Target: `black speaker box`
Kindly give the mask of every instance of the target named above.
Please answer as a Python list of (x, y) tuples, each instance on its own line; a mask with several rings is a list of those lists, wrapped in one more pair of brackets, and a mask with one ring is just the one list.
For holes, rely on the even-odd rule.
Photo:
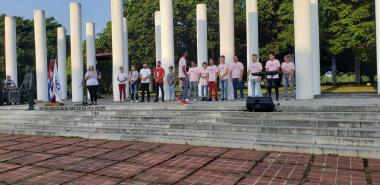
[(275, 106), (271, 97), (248, 97), (246, 103), (247, 110), (251, 112), (272, 112), (275, 110)]

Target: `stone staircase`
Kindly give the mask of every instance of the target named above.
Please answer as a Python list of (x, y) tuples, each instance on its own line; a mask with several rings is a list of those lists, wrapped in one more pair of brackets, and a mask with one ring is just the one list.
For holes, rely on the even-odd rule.
[(178, 109), (168, 106), (164, 106), (160, 109), (153, 109), (136, 107), (126, 110), (114, 109), (96, 112), (86, 111), (31, 111), (4, 109), (0, 111), (0, 132), (5, 133), (41, 135), (48, 136), (70, 136), (97, 139), (127, 140), (198, 145), (238, 148), (253, 148), (258, 150), (296, 152), (320, 154), (338, 154), (344, 156), (354, 156), (366, 158), (380, 158), (380, 112), (378, 107), (374, 106), (348, 107), (349, 106), (309, 107), (289, 106), (281, 108), (283, 112), (263, 113), (252, 113), (243, 111), (242, 107), (227, 108), (208, 106), (210, 107), (194, 107)]

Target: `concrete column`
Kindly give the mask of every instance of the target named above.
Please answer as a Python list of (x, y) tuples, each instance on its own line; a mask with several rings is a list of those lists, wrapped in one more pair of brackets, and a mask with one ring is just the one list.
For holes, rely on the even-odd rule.
[(45, 12), (42, 10), (34, 10), (34, 21), (35, 43), (36, 65), (36, 71), (37, 93), (37, 100), (40, 101), (46, 102), (49, 100), (48, 97), (48, 89), (47, 66), (47, 50), (46, 35), (46, 31)]
[(82, 85), (84, 73), (83, 64), (82, 40), (82, 20), (81, 5), (78, 3), (70, 3), (70, 25), (71, 47), (71, 53), (72, 87), (72, 102), (83, 102), (83, 85)]
[(95, 29), (95, 24), (90, 22), (86, 23), (86, 50), (87, 68), (90, 66), (96, 66), (96, 54)]
[[(256, 53), (259, 57), (259, 43), (258, 22), (258, 5), (257, 0), (246, 0), (246, 17), (247, 41), (247, 69), (250, 64), (252, 59), (252, 55)], [(248, 87), (248, 95), (251, 95), (252, 91), (251, 83), (249, 83), (249, 74), (247, 75)]]
[(311, 19), (312, 39), (312, 43), (313, 73), (313, 89), (314, 95), (319, 95), (321, 94), (320, 75), (320, 48), (319, 27), (319, 11), (318, 0), (311, 0)]
[[(129, 72), (129, 53), (128, 48), (129, 50), (128, 43), (128, 22), (126, 17), (123, 18), (123, 23), (124, 39), (124, 59), (124, 65), (125, 73), (128, 74)], [(129, 98), (129, 89), (128, 91), (129, 86), (129, 82), (127, 80), (126, 85), (126, 97)]]
[(119, 94), (118, 84), (117, 79), (117, 75), (119, 71), (119, 67), (125, 66), (124, 65), (125, 58), (124, 55), (125, 50), (124, 47), (124, 33), (123, 26), (124, 28), (123, 21), (123, 0), (111, 0), (112, 25), (112, 39), (113, 71), (113, 91), (114, 101), (120, 101)]
[(160, 11), (156, 11), (155, 14), (155, 39), (156, 55), (156, 61), (161, 61), (161, 24), (160, 15)]
[(60, 27), (58, 28), (57, 29), (57, 35), (58, 61), (58, 72), (61, 84), (62, 100), (66, 100), (67, 98), (67, 75), (66, 70), (67, 66), (66, 46), (66, 31), (64, 27)]
[[(233, 61), (234, 49), (235, 49), (234, 44), (234, 38), (235, 40), (234, 33), (234, 1), (232, 0), (219, 0), (219, 7), (220, 37), (220, 55), (224, 55), (226, 58), (226, 63), (230, 65)], [(234, 99), (233, 92), (232, 82), (230, 78), (228, 85), (228, 99), (230, 100)]]
[[(198, 67), (202, 67), (202, 63), (204, 62), (208, 62), (208, 58), (207, 33), (207, 5), (205, 4), (198, 4), (196, 7), (196, 11), (197, 31), (197, 57)], [(201, 85), (200, 84), (198, 89), (200, 91), (198, 92), (200, 97), (201, 95)]]
[[(161, 24), (160, 15), (160, 11), (156, 11), (155, 14), (155, 38), (156, 56), (156, 61), (161, 61), (162, 57), (161, 52)], [(161, 91), (159, 91), (159, 97), (162, 97)], [(153, 88), (153, 85), (152, 82), (150, 85), (152, 86), (151, 88)], [(166, 68), (165, 70), (167, 71)]]
[(313, 66), (312, 53), (311, 22), (310, 1), (300, 0), (294, 0), (294, 21), (295, 43), (295, 52), (296, 72), (296, 94), (297, 98), (302, 100), (307, 99), (314, 99), (313, 84)]
[(376, 42), (377, 60), (377, 74), (378, 78), (377, 83), (377, 91), (379, 95), (380, 93), (380, 78), (379, 80), (380, 74), (380, 0), (375, 0), (375, 4), (376, 20)]
[(14, 17), (7, 16), (6, 15), (4, 25), (5, 23), (5, 52), (6, 72), (6, 76), (11, 76), (11, 78), (16, 84), (17, 85), (18, 84), (17, 71), (17, 56), (16, 49), (17, 51), (16, 34), (16, 18)]
[[(161, 32), (161, 49), (162, 53), (161, 57), (162, 66), (165, 70), (167, 73), (169, 65), (170, 66), (174, 66), (174, 40), (173, 19), (173, 5), (172, 0), (160, 0), (160, 10)], [(169, 100), (169, 87), (167, 83), (164, 83), (165, 100)], [(165, 75), (164, 81), (166, 81), (166, 77)]]

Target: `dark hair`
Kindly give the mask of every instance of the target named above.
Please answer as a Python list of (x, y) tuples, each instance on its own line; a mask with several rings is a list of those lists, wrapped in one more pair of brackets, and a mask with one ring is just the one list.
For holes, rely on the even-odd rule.
[(225, 59), (225, 57), (226, 56), (222, 55), (220, 57)]
[(170, 67), (168, 68), (173, 70), (174, 69), (173, 66), (168, 66)]
[(202, 65), (207, 65), (207, 62), (203, 62)]
[(274, 52), (269, 52), (269, 55), (271, 55), (275, 56)]
[(255, 57), (259, 56), (256, 54), (252, 54), (252, 56), (257, 56)]

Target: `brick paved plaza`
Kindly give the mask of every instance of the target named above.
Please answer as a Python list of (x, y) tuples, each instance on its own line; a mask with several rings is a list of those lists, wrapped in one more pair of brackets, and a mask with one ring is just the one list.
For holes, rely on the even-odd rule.
[(86, 184), (90, 185), (111, 184), (135, 185), (162, 184), (231, 185), (235, 184), (242, 185), (260, 185), (301, 184), (312, 185), (323, 184), (330, 185), (334, 184), (341, 185), (380, 185), (380, 160), (332, 156), (321, 156), (305, 154), (268, 152), (234, 149), (202, 147), (179, 145), (148, 143), (141, 143), (124, 141), (90, 140), (78, 138), (48, 137), (0, 134), (0, 184), (33, 184), (37, 185), (52, 184)]

